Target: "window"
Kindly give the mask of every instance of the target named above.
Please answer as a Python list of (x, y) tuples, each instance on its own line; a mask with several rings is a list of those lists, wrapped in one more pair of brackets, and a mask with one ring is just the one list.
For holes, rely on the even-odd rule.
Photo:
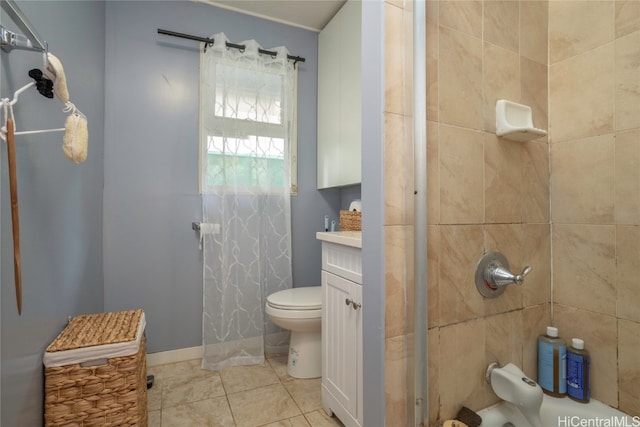
[(297, 195), (297, 165), (296, 98), (297, 72), (293, 71), (294, 77), (288, 81), (279, 68), (266, 66), (259, 69), (217, 58), (209, 68), (204, 63), (202, 72), (210, 75), (201, 77), (201, 156), (206, 156), (206, 161), (201, 157), (201, 167), (205, 168), (205, 173), (200, 174), (200, 192), (214, 191), (221, 187), (235, 187), (240, 191), (253, 192), (256, 188), (275, 189), (291, 184), (291, 195)]

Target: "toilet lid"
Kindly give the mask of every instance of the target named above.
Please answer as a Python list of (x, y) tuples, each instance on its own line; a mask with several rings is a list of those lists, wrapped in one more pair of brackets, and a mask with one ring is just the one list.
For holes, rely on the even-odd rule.
[(309, 310), (320, 309), (322, 305), (322, 301), (321, 286), (313, 286), (309, 287), (292, 288), (280, 291), (270, 295), (266, 298), (269, 305), (275, 308), (286, 310)]

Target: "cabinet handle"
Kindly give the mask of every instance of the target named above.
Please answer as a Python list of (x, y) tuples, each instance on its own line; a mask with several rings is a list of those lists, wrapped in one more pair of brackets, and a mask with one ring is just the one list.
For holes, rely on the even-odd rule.
[(352, 305), (354, 309), (355, 310), (359, 309), (362, 305), (360, 303), (352, 302)]
[(350, 299), (348, 297), (345, 301), (345, 303), (347, 306), (352, 304), (354, 302)]

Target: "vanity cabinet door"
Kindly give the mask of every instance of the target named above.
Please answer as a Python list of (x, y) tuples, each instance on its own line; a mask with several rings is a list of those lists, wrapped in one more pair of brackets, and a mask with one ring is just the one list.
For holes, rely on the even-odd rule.
[(322, 401), (326, 412), (336, 414), (346, 427), (362, 425), (362, 290), (362, 286), (356, 283), (323, 270), (322, 272), (323, 302), (322, 333)]
[(327, 188), (361, 183), (361, 1), (349, 0), (339, 11), (319, 35), (318, 48), (318, 97), (317, 146), (317, 188)]

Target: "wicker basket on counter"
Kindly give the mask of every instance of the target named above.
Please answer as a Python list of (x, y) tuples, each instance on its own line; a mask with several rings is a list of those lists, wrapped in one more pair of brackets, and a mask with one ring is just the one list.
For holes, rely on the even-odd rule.
[(361, 231), (361, 212), (350, 211), (346, 210), (340, 210), (340, 231)]
[[(78, 316), (72, 319), (68, 325), (46, 349), (45, 358), (45, 412), (44, 416), (45, 426), (76, 426), (80, 427), (97, 426), (147, 426), (146, 340), (144, 333), (144, 314), (142, 310), (127, 311)], [(98, 346), (106, 354), (97, 359), (59, 366), (47, 359), (48, 355), (59, 356), (61, 352), (85, 349)], [(130, 344), (126, 350), (110, 344)], [(111, 351), (119, 357), (108, 357)], [(134, 354), (119, 356), (134, 350)]]

